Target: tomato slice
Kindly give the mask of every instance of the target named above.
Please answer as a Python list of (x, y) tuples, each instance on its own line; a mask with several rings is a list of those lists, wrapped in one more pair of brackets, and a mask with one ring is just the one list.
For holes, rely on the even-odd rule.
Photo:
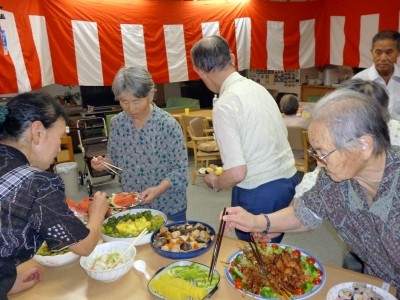
[(294, 294), (297, 295), (303, 295), (305, 293), (303, 289), (299, 288), (295, 290)]
[(321, 278), (318, 277), (314, 279), (313, 282), (314, 285), (317, 285), (321, 283)]
[(243, 283), (241, 279), (239, 278), (235, 278), (234, 281), (234, 285), (236, 289), (243, 289)]
[(276, 250), (280, 247), (276, 244), (272, 244), (271, 247), (275, 250)]
[(324, 274), (322, 270), (321, 269), (317, 269), (318, 274), (320, 277)]
[(267, 245), (267, 243), (264, 242), (260, 243), (261, 250), (262, 249), (266, 249)]
[(292, 255), (295, 257), (300, 257), (301, 255), (301, 254), (300, 250), (296, 249), (292, 251)]
[(307, 262), (314, 265), (316, 261), (313, 257), (308, 257), (306, 260)]

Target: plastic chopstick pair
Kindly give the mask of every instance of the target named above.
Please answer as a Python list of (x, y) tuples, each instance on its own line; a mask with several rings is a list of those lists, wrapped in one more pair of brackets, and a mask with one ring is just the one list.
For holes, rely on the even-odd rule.
[[(212, 260), (209, 273), (208, 275), (208, 279), (211, 281), (215, 268), (216, 263), (218, 258), (219, 252), (221, 245), (226, 222), (221, 218), (219, 229), (216, 239), (216, 244), (215, 244), (213, 253)], [(223, 210), (222, 216), (227, 215), (226, 208), (226, 206)]]
[(106, 162), (101, 163), (103, 164), (103, 166), (116, 175), (119, 175), (118, 171), (122, 171), (122, 169)]

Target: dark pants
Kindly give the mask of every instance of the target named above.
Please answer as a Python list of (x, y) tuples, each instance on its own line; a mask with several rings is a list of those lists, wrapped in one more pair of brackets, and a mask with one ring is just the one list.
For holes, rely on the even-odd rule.
[(187, 209), (185, 209), (175, 214), (171, 215), (169, 215), (167, 216), (169, 221), (186, 221), (186, 213)]
[[(238, 187), (234, 187), (232, 191), (232, 206), (240, 206), (254, 214), (265, 214), (274, 212), (288, 206), (292, 200), (295, 193), (295, 187), (299, 182), (299, 178), (296, 172), (294, 176), (288, 179), (280, 179), (266, 183), (254, 189), (245, 189)], [(236, 234), (239, 239), (247, 241), (249, 240), (249, 234), (236, 229)], [(278, 243), (283, 239), (283, 233), (281, 236), (275, 238), (270, 242)]]

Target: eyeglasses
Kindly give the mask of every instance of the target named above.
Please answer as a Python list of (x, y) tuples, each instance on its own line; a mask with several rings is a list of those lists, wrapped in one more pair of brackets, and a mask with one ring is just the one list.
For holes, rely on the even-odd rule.
[(336, 148), (328, 153), (321, 156), (319, 156), (314, 148), (310, 147), (308, 150), (308, 153), (315, 159), (321, 163), (325, 165), (326, 165), (326, 158), (338, 149)]

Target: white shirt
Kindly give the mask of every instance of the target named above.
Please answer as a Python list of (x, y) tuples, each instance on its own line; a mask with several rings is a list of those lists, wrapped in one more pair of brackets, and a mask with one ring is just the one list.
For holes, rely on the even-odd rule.
[(389, 102), (388, 109), (392, 119), (400, 120), (400, 68), (394, 63), (394, 72), (387, 85), (384, 80), (379, 74), (374, 65), (369, 68), (362, 71), (356, 74), (353, 78), (359, 78), (364, 80), (368, 80), (376, 82), (382, 85), (386, 90), (389, 96)]
[(222, 83), (219, 99), (213, 109), (213, 124), (217, 141), (220, 148), (221, 157), (225, 170), (246, 164), (247, 174), (244, 180), (237, 185), (242, 188), (251, 189), (274, 180), (292, 177), (296, 172), (294, 157), (287, 138), (287, 130), (280, 113), (278, 106), (273, 98), (264, 87), (234, 72)]
[[(302, 181), (296, 187), (296, 193), (294, 197), (294, 198), (298, 198), (302, 196), (303, 194), (309, 190), (315, 185), (317, 177), (321, 169), (321, 168), (317, 166), (313, 172), (309, 172), (305, 174), (304, 175)], [(396, 146), (400, 146), (400, 121), (395, 120), (391, 118), (388, 123), (390, 139), (392, 145)]]

